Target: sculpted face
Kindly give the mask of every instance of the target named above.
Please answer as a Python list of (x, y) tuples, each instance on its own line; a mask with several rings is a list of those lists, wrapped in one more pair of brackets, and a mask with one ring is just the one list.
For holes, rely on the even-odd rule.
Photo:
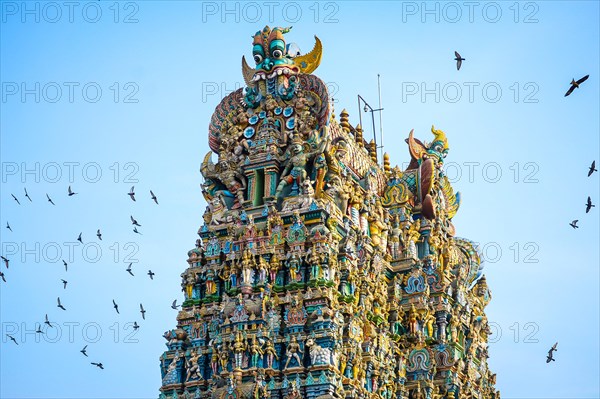
[(272, 77), (283, 74), (287, 75), (292, 74), (297, 74), (300, 70), (294, 63), (291, 55), (287, 54), (286, 43), (283, 34), (288, 32), (290, 28), (272, 28), (266, 27), (261, 31), (257, 32), (254, 37), (253, 48), (253, 58), (256, 64), (255, 71), (259, 74), (262, 72), (266, 73), (267, 77)]
[(426, 151), (429, 156), (435, 160), (440, 164), (442, 164), (448, 153), (448, 149), (443, 142), (439, 141), (434, 141), (429, 147)]
[(276, 39), (267, 44), (269, 45), (264, 47), (261, 45), (255, 44), (253, 47), (253, 57), (256, 64), (256, 69), (269, 73), (277, 68), (284, 66), (287, 68), (291, 68), (294, 72), (297, 72), (297, 68), (293, 66), (293, 63), (289, 56), (285, 53), (286, 49), (285, 41), (281, 39)]
[(281, 76), (287, 78), (302, 73), (310, 74), (317, 68), (320, 62), (322, 47), (318, 38), (316, 38), (315, 48), (307, 54), (299, 56), (297, 47), (291, 46), (287, 46), (283, 35), (288, 32), (292, 28), (284, 28), (276, 27), (272, 29), (267, 26), (262, 31), (258, 31), (253, 37), (253, 46), (252, 51), (255, 68), (253, 69), (248, 66), (244, 58), (242, 60), (242, 68), (245, 81), (249, 85), (261, 80), (266, 80)]

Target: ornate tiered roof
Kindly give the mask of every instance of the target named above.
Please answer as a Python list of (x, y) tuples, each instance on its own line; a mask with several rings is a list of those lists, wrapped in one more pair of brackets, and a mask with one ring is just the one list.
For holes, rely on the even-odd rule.
[(188, 267), (181, 276), (185, 299), (174, 330), (166, 331), (167, 349), (161, 357), (161, 398), (378, 398), (382, 399), (453, 398), (500, 398), (494, 387), (496, 377), (487, 368), (489, 326), (484, 311), (491, 298), (482, 269), (482, 263), (474, 242), (456, 237), (452, 219), (459, 208), (460, 197), (451, 186), (441, 167), (449, 149), (445, 133), (432, 127), (432, 143), (421, 142), (410, 133), (407, 140), (411, 161), (406, 171), (390, 165), (387, 153), (380, 164), (374, 143), (365, 142), (360, 126), (352, 127), (345, 109), (336, 121), (324, 82), (312, 74), (321, 60), (322, 45), (317, 37), (314, 49), (305, 55), (288, 54), (284, 36), (290, 29), (265, 27), (253, 37), (254, 69), (243, 59), (242, 70), (247, 87), (231, 93), (218, 104), (209, 126), (210, 151), (202, 160), (202, 192), (208, 204), (195, 248), (188, 252)]

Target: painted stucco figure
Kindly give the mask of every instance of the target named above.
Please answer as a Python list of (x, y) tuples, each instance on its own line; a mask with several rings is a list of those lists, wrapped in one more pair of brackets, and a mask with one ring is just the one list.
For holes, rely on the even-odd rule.
[[(178, 314), (176, 328), (165, 332), (167, 350), (160, 357), (161, 378), (160, 399), (184, 398), (219, 399), (273, 398), (290, 399), (443, 399), (476, 398), (499, 399), (495, 375), (489, 370), (487, 342), (490, 330), (485, 311), (491, 297), (476, 243), (456, 236), (452, 221), (460, 207), (460, 197), (444, 174), (443, 165), (450, 149), (445, 132), (432, 126), (430, 143), (418, 140), (414, 132), (396, 132), (407, 137), (409, 164), (406, 169), (391, 165), (389, 153), (379, 160), (375, 143), (366, 141), (360, 125), (351, 123), (351, 115), (344, 109), (336, 116), (325, 83), (313, 73), (322, 61), (323, 47), (318, 37), (312, 50), (304, 54), (286, 40), (291, 28), (267, 27), (254, 33), (248, 47), (250, 64), (242, 57), (242, 75), (247, 86), (222, 98), (210, 120), (208, 138), (211, 151), (200, 160), (206, 211), (198, 220), (200, 240), (188, 254), (188, 267), (180, 277), (184, 301)], [(341, 60), (325, 60), (352, 69)]]

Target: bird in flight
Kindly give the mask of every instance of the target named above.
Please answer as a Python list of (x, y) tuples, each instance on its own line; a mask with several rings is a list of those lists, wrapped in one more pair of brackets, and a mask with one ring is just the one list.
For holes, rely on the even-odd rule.
[(36, 333), (43, 334), (43, 331), (41, 329), (41, 325), (38, 325), (37, 328)]
[(99, 240), (102, 240), (102, 235), (100, 231), (100, 229), (98, 229), (97, 232), (97, 234), (96, 234)]
[(582, 78), (576, 81), (573, 79), (572, 78), (571, 86), (565, 94), (565, 97), (570, 95), (575, 89), (580, 87), (580, 84), (586, 81), (589, 77), (589, 75), (587, 75)]
[(66, 280), (62, 279), (61, 280), (63, 284), (63, 289), (67, 289), (66, 288), (68, 282)]
[(133, 225), (141, 227), (141, 226), (136, 219), (132, 218), (134, 217), (130, 215), (130, 219), (131, 219)]
[(153, 280), (153, 276), (156, 274), (150, 270), (149, 270), (147, 274), (151, 279), (152, 280)]
[(155, 203), (158, 204), (157, 198), (155, 194), (154, 194), (152, 190), (150, 190), (151, 197), (152, 201), (153, 199)]
[(3, 256), (0, 256), (0, 257), (5, 264), (5, 265), (8, 270), (9, 266), (9, 262), (10, 260)]
[(588, 177), (589, 177), (595, 172), (597, 172), (597, 170), (595, 166), (595, 159), (590, 166), (589, 169), (588, 173)]
[(111, 301), (113, 302), (113, 306), (117, 313), (120, 314), (118, 308), (118, 303), (117, 305), (114, 299)]
[(12, 232), (12, 229), (9, 223), (10, 222), (7, 222), (6, 227), (8, 229)]
[(30, 202), (32, 202), (31, 198), (29, 196), (26, 188), (24, 186), (25, 197), (29, 199)]
[(103, 365), (104, 364), (100, 363), (91, 362), (91, 364), (96, 366), (101, 369), (104, 369)]
[(72, 196), (78, 194), (78, 193), (72, 191), (71, 186), (69, 186), (68, 189), (68, 196)]
[(547, 356), (546, 363), (550, 363), (551, 361), (555, 361), (555, 359), (553, 357), (553, 352), (558, 350), (557, 349), (558, 342), (556, 342), (550, 349)]
[(55, 204), (49, 196), (50, 195), (46, 194), (48, 202), (49, 202), (53, 205), (55, 205)]
[(77, 240), (78, 241), (81, 243), (83, 243), (82, 240), (82, 234), (81, 231), (78, 237)]
[(138, 228), (134, 226), (133, 231), (135, 233), (142, 235), (142, 233), (141, 233), (136, 229)]
[(456, 50), (455, 53), (455, 59), (454, 59), (456, 62), (457, 70), (460, 70), (462, 63), (465, 59), (461, 57), (461, 56)]
[(61, 305), (60, 297), (57, 298), (58, 305), (57, 303), (57, 307), (61, 308), (62, 310), (66, 310), (62, 304)]
[(51, 323), (48, 318), (47, 313), (45, 316), (45, 322), (43, 322), (49, 326), (49, 327), (53, 328), (53, 325), (52, 327)]
[(15, 197), (15, 195), (11, 193), (12, 198), (20, 205), (20, 204), (19, 200)]
[(135, 195), (134, 186), (132, 186), (129, 193), (128, 194), (130, 197), (135, 203), (136, 199), (135, 201)]
[(10, 338), (16, 345), (19, 345), (15, 338), (11, 335), (10, 334), (6, 334), (6, 336)]
[(171, 306), (172, 309), (177, 310), (180, 305), (178, 305), (176, 304), (177, 300), (174, 300)]
[(134, 275), (132, 272), (132, 264), (131, 262), (126, 270), (131, 276), (135, 276)]
[(142, 304), (140, 304), (140, 312), (142, 315), (142, 317), (145, 321), (145, 315), (146, 311), (144, 309)]
[(88, 357), (86, 350), (88, 345), (85, 345), (83, 349), (79, 351), (81, 352), (81, 353), (87, 357)]
[(6, 281), (4, 273), (0, 271), (0, 277), (2, 280), (3, 281), (6, 283), (8, 281)]
[(574, 229), (580, 228), (579, 227), (578, 225), (577, 227), (578, 220), (574, 220), (570, 223), (568, 224)]
[(595, 205), (593, 204), (590, 196), (588, 196), (586, 204), (586, 214), (587, 212), (588, 214), (592, 207), (595, 207)]
[(63, 259), (62, 261), (65, 268), (65, 271), (69, 270), (68, 269), (68, 265)]
[(135, 320), (133, 326), (134, 330), (140, 329), (139, 328), (139, 326)]

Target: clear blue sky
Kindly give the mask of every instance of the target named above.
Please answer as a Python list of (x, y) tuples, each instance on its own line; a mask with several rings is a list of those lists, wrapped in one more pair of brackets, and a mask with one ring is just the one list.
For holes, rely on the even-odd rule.
[[(385, 149), (395, 165), (410, 160), (404, 139), (413, 127), (417, 137), (429, 141), (431, 124), (446, 131), (451, 149), (446, 170), (464, 199), (455, 221), (458, 235), (481, 243), (488, 259), (485, 271), (494, 298), (486, 311), (494, 329), (489, 363), (504, 398), (599, 398), (599, 209), (583, 212), (587, 196), (600, 203), (598, 173), (588, 179), (586, 166), (599, 157), (599, 4), (595, 1), (435, 3), (409, 2), (278, 2), (234, 3), (208, 2), (74, 2), (73, 7), (59, 3), (2, 1), (0, 52), (2, 81), (0, 235), (3, 254), (11, 253), (10, 269), (2, 268), (9, 283), (0, 283), (0, 396), (8, 398), (122, 398), (157, 397), (160, 384), (159, 357), (165, 348), (162, 333), (175, 326), (176, 312), (169, 308), (173, 299), (181, 299), (180, 274), (186, 266), (186, 253), (193, 245), (205, 206), (200, 190), (199, 167), (207, 146), (207, 127), (214, 108), (225, 94), (243, 84), (239, 60), (251, 57), (251, 36), (265, 25), (294, 27), (287, 37), (305, 52), (313, 47), (315, 33), (323, 41), (323, 60), (315, 73), (331, 86), (337, 114), (347, 107), (352, 124), (358, 123), (357, 93), (377, 107), (377, 74), (381, 74)], [(62, 329), (36, 341), (35, 330), (46, 314)], [(590, 73), (590, 79), (568, 98), (563, 97), (570, 81)], [(558, 340), (557, 362), (545, 364), (545, 353)], [(453, 59), (455, 49), (467, 60), (457, 72)], [(132, 232), (130, 214), (142, 224), (140, 236)], [(125, 195), (134, 183), (138, 194), (135, 204)], [(133, 320), (142, 325), (137, 334), (129, 337)], [(6, 340), (6, 332), (17, 336), (19, 347)], [(139, 303), (147, 309), (147, 321), (140, 320)], [(95, 369), (89, 361), (102, 361), (106, 370)], [(159, 206), (150, 201), (150, 188), (158, 195)], [(580, 229), (572, 230), (567, 223), (579, 218)], [(72, 246), (81, 231), (85, 245)], [(131, 260), (135, 278), (124, 272)], [(153, 282), (144, 274), (150, 269), (157, 273)], [(78, 352), (87, 343), (89, 359)], [(55, 307), (59, 295), (67, 311)], [(113, 298), (120, 306), (120, 316), (112, 308)], [(66, 196), (69, 184), (79, 195)], [(63, 258), (71, 263), (67, 273), (61, 263)], [(47, 192), (57, 205), (45, 201)], [(99, 227), (104, 240), (94, 237)], [(24, 186), (34, 202), (24, 197)], [(14, 232), (3, 228), (8, 220)]]

